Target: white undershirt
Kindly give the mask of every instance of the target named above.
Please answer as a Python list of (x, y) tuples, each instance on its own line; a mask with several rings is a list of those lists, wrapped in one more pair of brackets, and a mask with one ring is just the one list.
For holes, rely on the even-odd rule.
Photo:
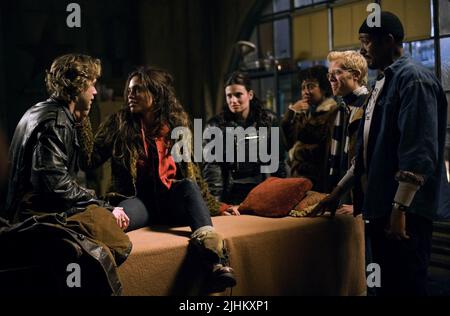
[(364, 162), (365, 168), (367, 171), (367, 148), (369, 139), (369, 135), (373, 116), (375, 106), (377, 102), (379, 96), (384, 86), (385, 81), (385, 77), (383, 77), (383, 78), (377, 81), (369, 101), (365, 112), (364, 135), (364, 152), (363, 150), (364, 158)]

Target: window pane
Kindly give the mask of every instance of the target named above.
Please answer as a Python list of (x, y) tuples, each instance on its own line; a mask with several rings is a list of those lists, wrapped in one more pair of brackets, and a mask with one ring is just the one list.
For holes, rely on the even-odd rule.
[(295, 7), (298, 8), (304, 6), (310, 5), (314, 2), (311, 0), (295, 0)]
[(289, 75), (291, 74), (287, 75), (283, 75), (279, 77), (279, 92), (280, 110), (280, 114), (283, 115), (290, 104), (295, 102), (293, 98), (292, 92), (294, 87), (295, 81), (295, 75)]
[(290, 0), (274, 0), (273, 3), (273, 11), (274, 13), (279, 12), (285, 11), (290, 9)]
[(260, 79), (254, 78), (256, 79), (252, 79), (251, 84), (252, 89), (257, 97), (261, 99), (260, 94), (261, 96), (260, 89)]
[(378, 70), (376, 70), (368, 69), (368, 87), (372, 87), (375, 83), (378, 76)]
[(265, 105), (265, 107), (275, 112), (276, 112), (274, 89), (274, 78), (272, 77), (268, 77), (266, 78), (262, 78), (260, 82), (261, 83), (261, 87), (260, 94), (258, 97), (262, 100)]
[(264, 58), (269, 56), (273, 56), (273, 24), (271, 23), (260, 24), (259, 32), (260, 46), (261, 51), (260, 52)]
[[(450, 182), (450, 162), (449, 164), (450, 156), (450, 118), (448, 120), (447, 134), (446, 145), (446, 151), (445, 155), (447, 170), (447, 175)], [(447, 102), (450, 106), (450, 92), (448, 92), (447, 95)], [(449, 111), (449, 115), (450, 117), (450, 112)]]
[(259, 68), (259, 64), (257, 63), (258, 57), (258, 51), (256, 43), (258, 42), (257, 39), (257, 28), (254, 28), (251, 37), (249, 41), (254, 44), (255, 44), (256, 48), (255, 50), (251, 51), (244, 56), (244, 64), (247, 69), (255, 69)]
[[(448, 130), (448, 135), (450, 136), (450, 92), (448, 92), (446, 93), (447, 99), (447, 103), (449, 108), (448, 111), (448, 117), (449, 115), (448, 121), (447, 123), (449, 127)], [(449, 149), (450, 147), (450, 137), (448, 139), (449, 144), (448, 142)]]
[(318, 65), (322, 65), (323, 66), (328, 67), (328, 63), (326, 59), (324, 60), (306, 60), (297, 62), (297, 67), (300, 69), (304, 69)]
[(297, 72), (291, 75), (292, 81), (292, 94), (291, 103), (294, 103), (301, 99), (301, 89), (298, 78), (298, 70)]
[(284, 58), (290, 58), (290, 53), (291, 49), (290, 42), (290, 27), (288, 18), (282, 20), (278, 20), (274, 22), (274, 24), (275, 58), (281, 59)]
[(439, 3), (440, 23), (440, 31), (441, 35), (448, 34), (450, 34), (450, 13), (449, 15), (450, 9), (450, 1), (446, 0), (440, 0)]
[(441, 47), (441, 66), (442, 80), (442, 84), (445, 90), (450, 90), (450, 38), (443, 38), (445, 39), (441, 39), (440, 43)]
[(427, 40), (423, 41), (419, 41), (407, 43), (404, 44), (405, 51), (410, 54), (413, 59), (423, 64), (427, 68), (434, 72), (435, 68), (435, 62), (434, 41), (432, 40)]
[(294, 4), (295, 8), (299, 8), (300, 7), (309, 5), (314, 4), (330, 2), (327, 0), (295, 0)]

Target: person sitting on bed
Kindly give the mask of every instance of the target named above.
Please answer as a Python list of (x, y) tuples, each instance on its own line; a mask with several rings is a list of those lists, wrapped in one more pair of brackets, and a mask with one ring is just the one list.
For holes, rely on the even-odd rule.
[(181, 225), (190, 225), (192, 233), (190, 242), (202, 257), (210, 272), (209, 292), (222, 292), (228, 287), (235, 287), (236, 281), (233, 269), (228, 266), (228, 257), (224, 239), (213, 227), (209, 210), (198, 184), (203, 185), (200, 180), (199, 169), (195, 164), (188, 162), (176, 163), (170, 152), (174, 144), (171, 138), (171, 131), (177, 127), (188, 127), (189, 117), (175, 96), (172, 77), (165, 71), (149, 67), (140, 67), (129, 75), (125, 85), (124, 96), (125, 105), (121, 110), (107, 118), (100, 126), (94, 139), (88, 119), (84, 121), (79, 133), (84, 155), (82, 165), (90, 169), (98, 167), (111, 158), (113, 193), (109, 194), (111, 203), (123, 208), (125, 214), (118, 220), (121, 227), (127, 231), (135, 230), (152, 224)]

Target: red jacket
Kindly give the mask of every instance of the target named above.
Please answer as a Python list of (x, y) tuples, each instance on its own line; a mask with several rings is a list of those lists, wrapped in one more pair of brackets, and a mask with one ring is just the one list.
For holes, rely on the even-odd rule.
[[(172, 183), (175, 178), (177, 170), (176, 164), (173, 158), (170, 154), (169, 149), (166, 143), (165, 137), (170, 131), (166, 124), (161, 128), (160, 136), (155, 139), (158, 155), (158, 172), (161, 182), (170, 190)], [(146, 156), (148, 157), (148, 145), (147, 141), (145, 137), (145, 133), (143, 123), (142, 125), (141, 132)]]

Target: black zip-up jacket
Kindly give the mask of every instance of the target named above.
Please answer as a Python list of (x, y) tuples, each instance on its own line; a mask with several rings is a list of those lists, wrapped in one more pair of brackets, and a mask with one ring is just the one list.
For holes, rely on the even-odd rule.
[(64, 212), (75, 206), (79, 202), (95, 199), (95, 193), (82, 187), (76, 182), (75, 177), (78, 170), (78, 156), (79, 148), (74, 117), (65, 103), (51, 98), (46, 101), (34, 105), (25, 113), (16, 128), (10, 148), (9, 159), (10, 164), (9, 189), (6, 203), (7, 217), (13, 221), (22, 220), (32, 214), (24, 214), (24, 204), (27, 211), (46, 212)]
[[(258, 157), (256, 162), (249, 162), (250, 140), (251, 138), (259, 140), (261, 136), (259, 132), (258, 128), (263, 126), (268, 128), (267, 140), (266, 140), (268, 148), (270, 148), (271, 142), (271, 127), (279, 127), (279, 122), (275, 113), (265, 109), (268, 119), (267, 123), (256, 122), (251, 112), (244, 126), (234, 120), (226, 119), (223, 113), (216, 116), (209, 120), (205, 129), (216, 127), (222, 131), (223, 138), (223, 152), (224, 162), (206, 162), (203, 166), (203, 174), (204, 178), (208, 184), (210, 190), (217, 200), (230, 204), (239, 204), (244, 200), (249, 190), (265, 180), (270, 176), (286, 178), (285, 157), (285, 149), (281, 140), (281, 130), (280, 133), (280, 139), (276, 142), (279, 147), (279, 166), (277, 171), (272, 174), (265, 174), (261, 173), (261, 166), (266, 164), (263, 164)], [(236, 158), (234, 162), (225, 162), (227, 154), (226, 145), (226, 131), (227, 127), (236, 128), (241, 127), (245, 129), (252, 127), (256, 128), (256, 135), (247, 135), (242, 139), (233, 138), (235, 158), (238, 151), (238, 147), (243, 146), (245, 149), (246, 162), (237, 162)], [(238, 183), (246, 185), (248, 190), (243, 190), (242, 186), (235, 186)], [(208, 141), (203, 145), (207, 146)]]

